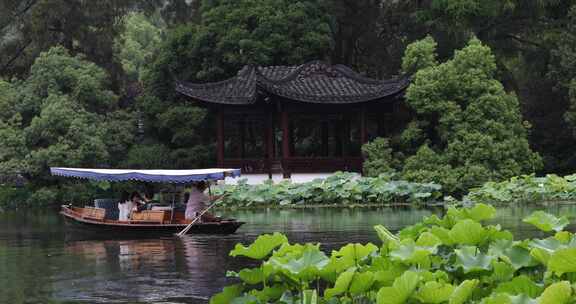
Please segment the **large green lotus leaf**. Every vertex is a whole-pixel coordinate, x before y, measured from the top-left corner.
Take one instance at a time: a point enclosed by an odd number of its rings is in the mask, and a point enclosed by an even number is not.
[[[559,218],[551,214],[547,213],[543,211],[536,211],[522,221],[529,223],[535,226],[539,229],[543,231],[548,232],[553,230],[557,232],[562,231],[564,227],[568,225],[569,223],[568,219],[564,216]]]
[[[569,243],[572,239],[572,235],[570,232],[566,231],[560,231],[555,234],[554,238],[559,241],[563,244],[565,244]]]
[[[550,257],[548,263],[548,270],[553,272],[560,276],[564,273],[569,273],[576,272],[576,248],[566,248],[562,249],[557,249]]]
[[[414,272],[410,271],[406,271],[403,275],[397,278],[396,279],[391,287],[383,287],[378,291],[377,296],[377,304],[404,304],[413,293],[417,286],[420,280],[419,276]]]
[[[251,295],[245,295],[235,298],[230,302],[228,303],[233,304],[259,304],[259,302],[257,298],[255,296]]]
[[[530,255],[537,261],[544,265],[548,265],[551,254],[550,252],[541,248],[534,248],[530,251]]]
[[[335,270],[339,273],[348,269],[348,268],[358,266],[361,261],[370,255],[378,250],[378,247],[370,243],[364,245],[356,243],[354,244],[349,244],[343,247],[337,251],[332,251],[332,259],[331,263],[334,263]]]
[[[372,264],[369,269],[374,272],[374,276],[375,282],[379,286],[391,286],[395,280],[397,278],[403,274],[408,268],[406,265],[395,262],[383,257],[379,257],[374,259]]]
[[[428,281],[416,292],[415,296],[420,302],[425,303],[437,304],[442,303],[448,301],[455,288],[452,284],[441,283],[434,281]]]
[[[373,227],[377,233],[377,234],[381,241],[385,244],[389,242],[394,242],[398,241],[398,237],[391,233],[388,229],[381,225],[377,225]]]
[[[483,253],[475,246],[465,246],[460,249],[455,250],[456,255],[456,259],[455,266],[462,267],[465,273],[475,272],[479,271],[490,270],[492,267],[493,256],[490,256]]]
[[[370,272],[366,272],[360,273],[357,272],[354,276],[354,277],[350,286],[349,290],[352,295],[356,295],[361,294],[367,291],[373,286],[375,279],[374,273]]]
[[[264,278],[263,274],[262,269],[258,268],[253,268],[255,269],[245,269],[241,270],[238,274],[238,277],[244,282],[248,284],[254,285],[262,282]]]
[[[504,262],[494,261],[493,261],[492,265],[493,269],[492,273],[489,278],[493,282],[506,282],[512,279],[514,276],[515,269],[509,264]]]
[[[497,240],[492,243],[489,248],[488,254],[498,257],[505,261],[511,265],[517,270],[523,267],[528,267],[536,265],[536,261],[530,256],[530,251],[527,249],[520,246],[516,245],[510,240]]]
[[[552,284],[546,288],[539,298],[538,304],[564,304],[571,303],[570,299],[572,294],[572,290],[569,281],[563,281]]]
[[[277,232],[271,235],[265,234],[260,236],[251,244],[247,247],[240,244],[236,244],[235,248],[229,254],[234,257],[239,256],[243,256],[248,257],[254,259],[260,260],[264,258],[270,254],[273,250],[283,244],[289,242],[285,235]]]
[[[536,304],[539,302],[536,300],[531,298],[526,295],[511,295],[504,293],[496,293],[487,298],[483,299],[482,304]]]
[[[550,238],[542,239],[544,240],[536,239],[534,240],[529,243],[529,246],[535,248],[539,248],[547,251],[550,253],[554,252],[556,250],[562,246],[562,243],[558,240],[552,237],[548,237]]]
[[[429,232],[423,232],[418,238],[416,242],[417,247],[418,246],[425,247],[434,247],[442,244],[442,242],[440,238]]]
[[[541,286],[535,283],[528,277],[524,275],[516,277],[511,281],[502,283],[495,289],[496,292],[507,293],[513,295],[518,295],[525,294],[531,298],[535,298],[539,296],[542,292],[544,288]]]
[[[325,290],[324,297],[328,299],[341,294],[347,292],[353,279],[356,272],[356,268],[350,268],[350,269],[340,274],[337,279],[333,288],[329,288]]]
[[[443,244],[448,245],[448,246],[453,245],[454,242],[450,236],[450,230],[447,229],[443,227],[438,226],[434,226],[430,229],[430,233],[431,233],[440,239]]]
[[[472,280],[467,280],[463,281],[460,285],[456,287],[452,293],[449,298],[449,304],[464,304],[469,299],[479,282],[476,278]]]
[[[413,240],[407,239],[402,241],[401,245],[396,249],[390,251],[390,257],[394,260],[401,261],[408,264],[424,265],[428,265],[430,262],[428,256],[436,253],[436,247],[426,247],[416,246]]]
[[[283,243],[273,254],[273,256],[278,257],[290,256],[291,257],[297,256],[301,256],[302,252],[307,248],[310,246],[315,246],[319,248],[318,244],[314,245],[310,244],[301,245],[303,244],[295,244]]]
[[[286,287],[281,284],[277,284],[275,285],[266,287],[261,290],[257,290],[255,289],[250,291],[250,295],[252,295],[262,302],[266,303],[275,301],[279,299],[283,294],[286,290]]]
[[[269,261],[273,266],[287,270],[298,278],[308,280],[316,277],[320,275],[320,271],[329,263],[329,258],[322,251],[315,247],[311,247],[304,250],[301,257],[297,259],[291,259],[287,260],[282,258],[272,257]]]
[[[218,293],[212,297],[211,298],[209,302],[209,304],[227,304],[231,303],[233,299],[238,297],[242,294],[243,289],[241,285],[232,285],[230,286],[224,287],[222,292]]]
[[[479,221],[486,220],[494,218],[495,214],[496,214],[496,210],[493,206],[485,204],[480,203],[476,203],[472,208],[463,208],[462,211],[463,216],[464,216],[475,221]]]
[[[481,224],[469,219],[465,219],[457,222],[452,228],[449,233],[452,240],[456,243],[466,245],[477,245],[485,241],[487,236],[487,232],[482,226]]]

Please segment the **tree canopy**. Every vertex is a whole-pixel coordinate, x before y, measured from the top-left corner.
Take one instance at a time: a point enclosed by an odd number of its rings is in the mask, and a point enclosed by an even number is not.
[[[461,192],[489,180],[498,180],[521,174],[534,172],[541,168],[541,158],[531,150],[528,141],[528,130],[520,114],[519,102],[514,94],[506,93],[503,86],[495,77],[497,70],[495,58],[489,48],[476,39],[472,39],[464,49],[456,51],[453,58],[443,63],[438,63],[435,56],[436,44],[432,38],[426,38],[409,46],[403,64],[404,68],[420,67],[406,93],[407,104],[416,114],[415,119],[397,140],[396,144],[399,148],[390,153],[396,153],[397,158],[405,157],[403,163],[396,167],[406,179],[417,181],[432,181],[439,182],[453,192]],[[369,155],[368,168],[373,171],[373,162],[382,161],[382,157]],[[390,164],[383,164],[383,170],[389,169]]]

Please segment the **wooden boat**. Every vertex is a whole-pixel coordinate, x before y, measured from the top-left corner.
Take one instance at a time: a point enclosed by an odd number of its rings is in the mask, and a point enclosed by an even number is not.
[[[138,212],[133,212],[130,219],[126,221],[106,218],[106,209],[91,207],[76,207],[69,205],[62,205],[60,213],[64,218],[68,230],[86,235],[117,237],[143,237],[166,236],[180,232],[189,225],[192,224],[186,234],[232,234],[245,223],[234,219],[220,219],[208,222],[194,221],[185,219],[184,212],[171,208],[167,208],[163,210],[145,210]],[[233,169],[170,170],[136,170],[102,169],[56,168],[51,168],[51,173],[55,175],[75,177],[97,180],[119,181],[130,180],[135,180],[147,182],[181,183],[203,180],[215,180],[222,179],[228,176],[239,176],[239,170]]]
[[[138,213],[134,213],[133,218],[128,221],[109,220],[104,218],[105,210],[101,208],[84,207],[84,208],[63,205],[60,214],[64,217],[67,228],[71,231],[86,234],[95,234],[102,233],[109,236],[141,236],[145,237],[158,236],[168,236],[182,231],[192,220],[184,220],[184,212],[175,212],[173,220],[170,220],[170,211],[165,211],[145,210]],[[230,234],[235,233],[238,228],[245,223],[234,219],[222,219],[222,220],[211,222],[198,222],[193,224],[186,234]]]

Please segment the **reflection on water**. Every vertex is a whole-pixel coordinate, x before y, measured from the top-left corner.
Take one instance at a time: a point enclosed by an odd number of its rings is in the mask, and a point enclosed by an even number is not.
[[[339,209],[243,211],[226,214],[247,222],[236,234],[227,236],[198,235],[181,238],[169,238],[134,240],[93,240],[67,241],[62,221],[55,213],[26,214],[22,213],[0,214],[0,303],[206,303],[206,299],[231,281],[224,276],[227,269],[236,270],[246,266],[247,260],[229,258],[228,253],[237,242],[248,243],[261,233],[278,231],[287,234],[291,242],[321,242],[323,250],[331,250],[349,242],[378,242],[372,227],[382,223],[394,231],[418,221],[433,212],[428,210],[379,208],[381,209]],[[520,220],[533,211],[533,207],[500,208],[495,221],[525,237],[539,234]],[[546,208],[553,214],[576,215],[576,206],[559,205]]]

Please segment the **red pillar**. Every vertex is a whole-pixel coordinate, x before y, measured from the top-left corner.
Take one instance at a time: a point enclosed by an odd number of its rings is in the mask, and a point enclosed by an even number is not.
[[[217,113],[217,162],[217,166],[221,168],[224,166],[224,119],[223,114],[221,109],[219,109]]]
[[[282,133],[282,156],[283,178],[289,178],[290,174],[288,160],[290,157],[290,139],[289,120],[289,116],[287,111],[283,109],[281,113]]]
[[[270,180],[272,177],[272,164],[274,156],[274,128],[273,113],[271,109],[269,114],[268,112],[267,114],[266,127],[267,130],[266,135],[266,149],[267,167],[268,173]]]

